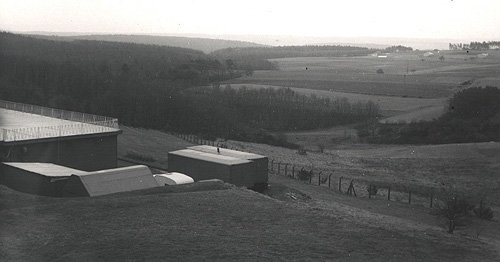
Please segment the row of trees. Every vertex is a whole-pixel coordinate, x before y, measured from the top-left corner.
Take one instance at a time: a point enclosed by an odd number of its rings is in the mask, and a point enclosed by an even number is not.
[[[368,142],[379,143],[418,144],[430,144],[476,142],[500,141],[500,90],[496,87],[474,87],[459,91],[450,99],[447,113],[435,120],[404,124],[380,124],[372,122],[358,126],[358,134]]]
[[[413,51],[413,49],[414,48],[405,46],[399,45],[395,46],[391,46],[384,49],[385,52],[393,53],[394,52],[406,52]]]
[[[460,43],[449,43],[449,49],[452,50],[484,50],[495,49],[499,49],[500,45],[500,41],[485,41],[481,42],[470,42],[470,44]]]
[[[279,131],[313,129],[355,122],[377,117],[380,113],[377,105],[371,102],[351,104],[345,99],[331,100],[327,98],[323,98],[298,94],[290,89],[286,88],[275,89],[271,88],[252,89],[246,88],[233,89],[229,84],[223,88],[216,86],[209,88],[198,88],[184,91],[187,98],[198,106],[200,111],[196,114],[200,116],[196,123],[204,123],[205,133],[222,134],[227,137],[232,136],[228,132],[233,129],[243,133],[234,138],[243,139],[245,131],[259,128],[269,131]]]

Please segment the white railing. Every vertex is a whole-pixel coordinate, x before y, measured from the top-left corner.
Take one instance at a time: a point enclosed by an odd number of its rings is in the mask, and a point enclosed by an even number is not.
[[[55,137],[62,137],[67,136],[91,134],[98,133],[113,132],[118,130],[117,126],[118,124],[116,120],[111,121],[103,121],[92,123],[77,123],[64,125],[54,126],[28,127],[24,128],[10,129],[3,129],[2,132],[3,141],[7,142],[25,140],[46,138]]]
[[[78,122],[86,123],[106,121],[113,120],[117,120],[114,118],[84,113],[51,108],[40,106],[21,103],[0,100],[0,108],[40,115],[54,118],[61,119]]]
[[[90,114],[82,113],[50,108],[39,106],[0,100],[0,108],[45,116],[60,119],[72,121],[77,123],[62,125],[31,127],[11,129],[4,129],[0,128],[0,141],[8,142],[13,141],[36,139],[62,136],[66,136],[87,134],[109,132],[113,132],[119,130],[118,119]]]

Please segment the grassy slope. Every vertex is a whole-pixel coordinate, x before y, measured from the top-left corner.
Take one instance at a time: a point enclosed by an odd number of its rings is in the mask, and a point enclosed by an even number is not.
[[[394,146],[388,145],[345,145],[335,148],[326,148],[325,153],[310,152],[306,155],[300,155],[294,150],[261,144],[233,141],[228,141],[231,146],[246,151],[262,154],[270,157],[277,162],[292,163],[298,166],[313,167],[317,170],[324,170],[328,173],[335,169],[335,178],[341,176],[366,180],[440,189],[454,187],[472,194],[483,193],[491,201],[500,206],[500,143],[479,143],[419,146],[403,145]],[[119,139],[118,151],[120,157],[128,150],[132,150],[155,156],[162,167],[167,168],[167,152],[191,145],[176,137],[158,131],[138,129],[124,127],[124,132]]]
[[[171,135],[155,130],[151,130],[139,128],[133,128],[125,126],[119,126],[124,132],[118,136],[118,157],[125,159],[130,159],[127,155],[128,152],[134,152],[144,156],[152,157],[156,161],[144,163],[147,164],[162,167],[167,169],[168,165],[167,157],[168,152],[185,148],[194,145],[186,141]]]
[[[419,146],[403,145],[399,146],[383,145],[345,145],[340,148],[327,149],[325,153],[309,152],[306,156],[298,155],[294,150],[253,143],[236,142],[228,142],[231,146],[257,153],[270,156],[277,162],[292,163],[299,166],[313,167],[317,170],[324,170],[326,174],[335,170],[335,177],[343,176],[349,178],[356,178],[370,181],[383,182],[391,184],[408,185],[413,187],[434,188],[438,191],[443,188],[454,188],[472,195],[479,195],[484,194],[491,201],[500,206],[500,143],[454,144],[449,145]]]
[[[358,261],[375,260],[394,261],[409,260],[442,261],[454,261],[458,258],[468,260],[494,261],[495,252],[485,250],[487,246],[479,241],[448,235],[442,232],[415,230],[408,232],[367,225],[345,218],[341,214],[329,213],[320,209],[281,202],[244,189],[233,188],[199,192],[163,192],[159,190],[122,194],[93,198],[57,199],[24,195],[0,186],[0,195],[2,199],[0,230],[0,261],[75,261],[178,260],[315,260],[348,259]]]
[[[196,184],[174,188],[168,187],[93,198],[62,199],[33,196],[15,192],[0,185],[0,261],[112,261],[135,260],[257,260],[301,260],[406,261],[494,261],[499,258],[494,248],[482,240],[476,240],[456,234],[448,235],[440,225],[433,224],[433,216],[420,207],[393,203],[389,206],[386,201],[354,199],[327,189],[303,184],[293,180],[271,175],[271,190],[280,201],[243,189],[217,184],[208,186]],[[147,152],[155,156],[168,148],[177,148],[181,143],[174,137],[155,131],[124,128],[124,139],[119,140],[120,153],[127,148],[143,153]],[[310,195],[292,201],[286,193],[290,191],[297,195]],[[143,138],[145,144],[156,141],[146,148],[140,147]],[[258,147],[247,144],[248,149]],[[282,149],[273,147],[275,153]],[[399,154],[396,149],[391,154]]]
[[[495,185],[498,176],[491,174],[492,170],[498,170],[498,161],[494,160],[500,156],[500,148],[497,143],[485,144],[448,145],[438,146],[378,146],[374,147],[368,146],[353,147],[330,151],[329,154],[310,153],[306,156],[299,156],[295,151],[266,145],[229,141],[232,146],[241,148],[246,151],[257,152],[270,156],[278,160],[307,165],[312,162],[316,164],[317,169],[321,165],[327,166],[334,158],[338,165],[335,177],[340,175],[369,174],[371,179],[380,180],[392,180],[394,175],[400,182],[407,179],[413,183],[419,184],[423,181],[429,183],[435,179],[447,179],[456,175],[456,171],[461,171],[458,175],[465,184],[478,184],[477,180],[485,179],[476,186],[482,186],[488,188]],[[403,203],[385,201],[383,195],[378,196],[376,201],[359,200],[346,197],[327,188],[305,185],[294,180],[286,179],[279,176],[270,175],[271,188],[287,186],[306,193],[313,198],[305,204],[310,208],[318,209],[329,214],[334,214],[369,225],[375,225],[390,229],[397,225],[398,230],[405,232],[411,229],[425,230],[431,228],[440,232],[444,231],[442,221],[436,221],[436,216],[428,214],[435,211],[420,206],[420,204],[428,204],[425,199],[419,204],[419,198],[415,195],[413,201],[416,205],[409,206]],[[486,237],[493,238],[495,243],[499,243],[495,236],[500,232],[498,221],[494,222],[475,221],[474,226],[459,230],[463,233],[473,236],[480,232]],[[161,148],[170,148],[169,141],[174,145],[178,143],[176,138],[164,134],[168,139],[162,139],[162,142],[149,148],[149,152],[161,152]],[[474,168],[481,168],[480,164],[474,164],[485,156],[484,163],[489,163],[486,167],[490,173],[481,173],[474,172]],[[444,173],[435,178],[428,176],[432,169],[443,169]],[[133,145],[122,141],[119,147],[133,147]],[[396,192],[392,192],[393,199],[406,196],[401,196]],[[421,167],[425,169],[418,172],[407,172],[412,170],[416,170]],[[358,188],[358,194],[363,193],[364,189]],[[381,166],[376,163],[387,163]],[[422,175],[421,179],[414,175]],[[421,223],[427,224],[422,228]],[[475,179],[474,175],[481,175]]]

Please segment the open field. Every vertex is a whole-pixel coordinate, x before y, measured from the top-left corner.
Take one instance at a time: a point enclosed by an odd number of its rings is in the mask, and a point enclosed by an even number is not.
[[[415,98],[405,97],[385,96],[361,94],[342,92],[322,90],[310,89],[304,88],[290,87],[291,90],[300,94],[309,95],[315,95],[319,97],[323,97],[333,99],[333,100],[345,98],[354,103],[359,102],[373,101],[379,105],[383,115],[386,116],[397,115],[409,112],[414,112],[424,108],[435,107],[441,107],[446,103],[446,99],[442,98]],[[280,86],[265,85],[255,84],[231,84],[231,87],[236,88],[240,88],[244,87],[257,89],[262,88],[283,88]]]
[[[243,77],[229,81],[232,86],[239,87],[244,85],[253,88],[270,86],[275,87],[291,87],[295,92],[333,98],[344,97],[354,102],[370,100],[380,105],[383,116],[392,118],[382,120],[387,122],[431,120],[441,115],[448,99],[457,91],[471,85],[499,85],[500,65],[500,51],[489,50],[487,56],[482,58],[478,56],[481,52],[472,51],[468,54],[464,51],[441,51],[430,56],[424,56],[424,52],[397,53],[389,54],[384,58],[375,56],[357,57],[305,57],[274,59],[269,60],[278,66],[279,70],[269,70],[255,71],[253,75]],[[381,68],[385,73],[379,74],[375,72]],[[438,58],[443,55],[443,62]]]
[[[468,80],[473,80],[497,76],[500,71],[499,67],[500,59],[494,56],[469,60],[451,58],[444,51],[443,56],[450,58],[440,61],[437,56],[429,57],[423,57],[411,54],[406,54],[391,55],[387,58],[367,57],[332,58],[328,57],[310,57],[275,59],[271,60],[278,65],[279,70],[257,71],[251,76],[233,80],[232,83],[248,83],[327,90],[375,95],[399,96],[432,98],[449,97],[460,84]],[[377,69],[382,69],[385,74],[376,74]]]

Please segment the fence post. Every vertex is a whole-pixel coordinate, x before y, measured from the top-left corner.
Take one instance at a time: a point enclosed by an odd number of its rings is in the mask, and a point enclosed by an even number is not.
[[[372,186],[373,185],[369,184],[368,189],[368,194],[370,200],[371,198],[371,190]]]
[[[412,193],[410,189],[409,192],[409,201],[408,199],[409,203],[410,205],[411,203],[411,199]]]
[[[271,162],[271,172],[275,173],[274,172],[274,159],[272,159]]]
[[[281,162],[278,162],[278,170],[277,174],[280,174],[281,164]]]
[[[329,176],[328,181],[328,186],[330,189],[331,185],[331,177],[333,174],[332,172]]]
[[[343,193],[342,192],[342,188],[341,190],[342,183],[341,185],[342,181],[342,177],[343,179],[342,175],[339,179],[338,188],[339,192]]]
[[[313,171],[312,168],[309,174],[309,184],[312,184],[312,181]]]
[[[285,166],[285,176],[288,176],[287,171],[288,163],[286,163]]]
[[[430,200],[430,208],[434,207],[433,206],[433,203],[434,193],[435,192],[431,191]]]
[[[318,174],[318,186],[322,185],[321,184],[321,176],[322,172],[321,170]]]
[[[292,165],[292,176],[294,179],[295,175],[295,165]]]
[[[388,201],[390,201],[390,199],[391,187],[388,187]]]

